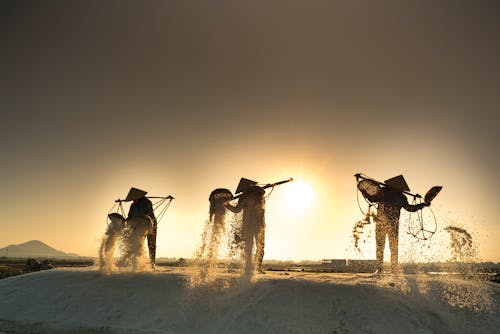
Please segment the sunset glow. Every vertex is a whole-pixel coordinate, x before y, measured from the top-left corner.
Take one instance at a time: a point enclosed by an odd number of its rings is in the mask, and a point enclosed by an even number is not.
[[[500,185],[499,117],[500,99],[500,1],[247,0],[129,1],[76,0],[72,1],[27,1],[0,1],[0,178],[0,333],[260,333],[423,333],[490,334],[500,327],[500,222],[497,211]]]
[[[286,203],[287,208],[295,213],[305,213],[311,206],[314,200],[315,196],[314,190],[311,185],[306,182],[302,180],[298,180],[293,182],[287,187],[283,190],[284,194],[284,199]]]
[[[446,11],[432,2],[381,4],[367,1],[363,10],[357,2],[315,1],[224,1],[216,5],[201,1],[162,1],[117,8],[86,1],[58,2],[3,1],[2,5],[2,60],[0,64],[1,145],[2,165],[0,248],[36,239],[62,250],[84,256],[95,256],[106,228],[106,215],[116,199],[125,197],[131,186],[142,189],[152,196],[174,195],[175,199],[158,227],[157,257],[193,257],[209,211],[208,196],[216,188],[226,188],[234,193],[241,177],[249,178],[263,185],[294,177],[295,181],[276,187],[266,202],[266,259],[317,259],[346,257],[354,223],[363,217],[357,205],[354,173],[365,173],[381,181],[403,173],[412,192],[423,194],[433,186],[443,186],[443,190],[431,205],[441,230],[451,222],[477,235],[478,254],[485,260],[500,261],[496,238],[500,233],[496,207],[499,162],[497,121],[500,47],[491,41],[498,40],[498,20],[486,2],[451,3]],[[373,246],[363,253],[363,259],[376,256]],[[404,240],[399,246],[416,249]],[[127,215],[129,202],[123,204]]]

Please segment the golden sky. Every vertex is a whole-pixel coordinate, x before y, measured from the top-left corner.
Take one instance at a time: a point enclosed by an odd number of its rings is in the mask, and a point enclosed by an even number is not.
[[[152,195],[172,195],[176,197],[159,228],[158,256],[191,257],[200,242],[200,233],[208,212],[208,195],[214,188],[223,187],[234,191],[241,176],[267,183],[292,177],[311,188],[310,205],[299,212],[290,207],[291,183],[276,188],[267,203],[266,259],[298,259],[345,258],[353,223],[361,217],[356,202],[354,173],[362,172],[381,180],[403,173],[412,191],[423,193],[436,184],[445,187],[433,203],[440,229],[452,223],[473,232],[482,259],[500,261],[496,237],[500,232],[496,213],[499,163],[497,119],[500,81],[499,8],[495,2],[446,1],[358,1],[197,1],[106,2],[96,1],[3,2],[0,6],[0,100],[1,206],[0,247],[37,238],[60,250],[94,256],[105,227],[107,213],[116,198],[123,198],[131,186],[147,190]]]

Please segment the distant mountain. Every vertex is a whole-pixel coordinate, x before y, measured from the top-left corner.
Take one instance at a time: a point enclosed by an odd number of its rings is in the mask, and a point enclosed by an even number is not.
[[[14,258],[27,258],[31,257],[36,258],[71,258],[80,257],[77,254],[67,253],[57,250],[38,240],[33,240],[21,244],[15,245],[14,244],[0,249],[0,257],[3,256]]]

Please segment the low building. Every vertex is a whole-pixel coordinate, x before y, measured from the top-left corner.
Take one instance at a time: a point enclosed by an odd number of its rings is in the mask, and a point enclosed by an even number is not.
[[[322,264],[331,268],[333,272],[371,272],[375,271],[376,264],[376,260],[369,260],[347,259],[323,259]]]

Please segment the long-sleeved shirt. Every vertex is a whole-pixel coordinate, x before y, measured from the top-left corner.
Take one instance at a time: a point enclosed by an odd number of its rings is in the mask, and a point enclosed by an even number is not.
[[[265,200],[263,196],[264,190],[262,192],[254,193],[245,193],[240,197],[236,206],[229,204],[225,207],[231,211],[235,213],[240,213],[243,209],[243,225],[249,228],[260,225],[265,225],[264,219],[265,205]]]
[[[404,208],[406,211],[413,212],[417,211],[425,207],[424,203],[417,204],[415,205],[409,204],[407,199],[405,195],[388,187],[382,189],[382,196],[377,199],[378,204],[377,213],[377,219],[393,224],[397,224],[399,221],[401,208]]]

